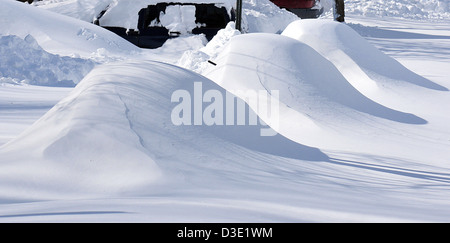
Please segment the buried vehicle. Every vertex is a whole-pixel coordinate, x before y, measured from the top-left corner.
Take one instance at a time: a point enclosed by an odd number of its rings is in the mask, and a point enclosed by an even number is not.
[[[299,17],[303,19],[310,18],[317,18],[323,13],[324,9],[320,3],[320,0],[269,0],[271,1],[276,5],[289,11],[295,14]]]
[[[209,41],[216,35],[219,30],[225,28],[229,21],[235,21],[235,13],[229,0],[198,0],[191,2],[188,0],[179,0],[176,2],[169,2],[145,0],[139,0],[131,4],[127,1],[117,1],[106,8],[94,19],[94,23],[103,27],[115,33],[136,45],[143,48],[156,48],[160,47],[169,39],[189,34],[204,34]]]

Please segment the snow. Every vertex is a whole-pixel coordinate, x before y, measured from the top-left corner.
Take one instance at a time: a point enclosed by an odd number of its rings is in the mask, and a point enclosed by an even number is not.
[[[265,33],[279,33],[283,31],[292,21],[300,19],[297,16],[291,13],[284,9],[281,9],[268,0],[250,0],[246,1],[243,1],[243,29],[245,32],[254,33],[264,32]]]
[[[56,88],[49,86],[17,85],[18,81],[10,78],[3,78],[2,76],[0,83],[0,125],[1,129],[0,138],[0,146],[14,138],[38,119],[42,116],[52,107],[68,94],[73,89],[60,87]],[[8,80],[11,82],[6,82]]]
[[[347,11],[348,14],[353,14],[365,16],[377,17],[381,16],[396,17],[414,19],[422,20],[425,19],[430,19],[435,20],[444,19],[448,20],[450,17],[450,6],[448,0],[394,0],[387,1],[379,0],[372,1],[366,0],[348,0],[345,4],[350,7]]]
[[[47,0],[45,1],[33,1],[32,5],[55,12],[75,18],[88,22],[92,22],[98,15],[102,11],[106,9],[113,1],[111,0],[99,0],[95,1],[85,0]]]
[[[1,0],[0,51],[0,221],[5,222],[448,222],[450,218],[448,185],[450,172],[449,56],[450,32],[444,1],[355,1],[346,1],[348,12],[345,23],[334,23],[328,15],[316,20],[301,20],[265,1],[244,1],[246,34],[239,33],[232,22],[209,42],[201,34],[172,39],[159,49],[143,50],[88,22],[109,1],[51,0],[29,5],[10,0]],[[264,91],[279,102],[279,119],[274,120],[265,113],[272,104],[248,102],[246,111],[255,110],[263,121],[255,125],[174,125],[173,110],[179,100],[172,98],[178,92],[193,94],[192,101],[202,103],[205,112],[217,103],[206,97],[212,93],[214,98],[237,96],[236,102],[247,99],[245,91]],[[259,136],[267,124],[279,133],[274,136]],[[376,6],[389,7],[375,17],[370,13]],[[76,86],[72,88],[59,87],[62,81],[71,79]],[[402,12],[393,15],[391,10],[401,5]],[[113,1],[125,5],[129,1]],[[19,24],[19,17],[28,24]],[[322,1],[327,9],[329,1]]]
[[[2,24],[0,27],[0,35],[4,36],[9,35],[14,35],[23,39],[30,34],[44,50],[50,53],[66,56],[71,56],[96,59],[103,61],[105,59],[122,58],[127,54],[131,55],[141,52],[138,48],[114,34],[102,28],[83,21],[58,14],[15,1],[7,1],[3,0],[0,10],[0,21]],[[107,57],[98,54],[108,52]]]
[[[217,58],[218,54],[222,52],[225,46],[230,40],[232,37],[242,34],[237,30],[236,30],[234,22],[230,22],[226,27],[218,32],[214,38],[205,45],[200,48],[185,51],[178,61],[177,60],[177,65],[183,67],[201,74],[211,65],[208,61],[213,60],[213,61]]]
[[[92,61],[79,58],[63,57],[51,54],[43,50],[32,36],[28,35],[23,40],[16,36],[6,36],[0,37],[0,56],[4,57],[0,61],[0,77],[4,77],[17,80],[21,82],[34,85],[55,86],[74,86],[96,65]]]
[[[292,23],[282,34],[300,41],[307,44],[312,47],[323,56],[327,58],[344,76],[354,87],[366,95],[376,98],[370,95],[384,88],[384,92],[395,89],[404,90],[412,86],[418,86],[436,90],[448,91],[446,88],[432,82],[431,81],[416,74],[406,68],[394,59],[381,52],[364,39],[355,31],[351,27],[327,20],[312,21],[308,20],[304,20]],[[391,92],[384,100],[393,95]]]
[[[182,6],[176,5],[174,6],[169,6],[166,8],[166,12],[160,15],[160,19],[162,26],[164,26],[171,32],[178,32],[183,35],[185,35],[192,32],[193,29],[197,27],[195,15],[196,10],[195,6]]]
[[[86,4],[84,0],[76,0],[72,1],[68,1],[62,9],[61,5],[58,1],[57,3],[49,2],[43,4],[37,3],[36,5],[40,7],[86,21],[91,22],[99,15],[102,10],[107,10],[101,18],[100,21],[100,25],[104,26],[121,27],[128,29],[137,29],[138,19],[139,18],[138,14],[141,9],[147,7],[148,5],[155,4],[162,1],[154,0],[136,0],[132,1],[126,0],[104,0]],[[232,6],[234,6],[234,1],[230,0],[181,0],[175,2],[180,3],[210,3],[217,4],[217,6],[222,6],[231,11]]]
[[[345,0],[345,11],[347,16],[357,16],[381,18],[386,17],[392,17],[400,19],[412,19],[422,21],[433,21],[450,20],[450,5],[448,0]],[[325,13],[324,15],[328,17],[332,14],[332,8],[334,0],[321,0],[321,3],[324,7]]]
[[[352,15],[372,17],[391,17],[421,20],[448,20],[450,17],[450,5],[448,0],[345,0],[346,15]],[[81,0],[44,0],[32,3],[35,6],[89,22],[92,22],[98,15],[102,11],[108,8],[117,7],[112,14],[108,18],[108,24],[112,24],[129,28],[135,28],[137,24],[137,13],[144,7],[152,3],[159,2],[156,0],[144,0],[134,1],[132,6],[128,5],[128,1],[124,0],[99,0],[95,1]],[[278,8],[268,0],[243,0],[244,21],[246,26],[252,31],[257,32],[276,31],[285,29],[279,29],[277,25],[284,23],[286,27],[296,16]],[[176,2],[203,3],[211,3],[221,2],[230,10],[235,4],[234,0],[219,1],[209,0],[184,0]],[[330,15],[334,0],[321,0],[321,5],[323,6],[327,16]],[[114,19],[126,19],[125,23]]]
[[[33,4],[39,7],[58,13],[89,22],[91,22],[99,15],[101,11],[107,9],[100,21],[100,25],[107,26],[122,27],[128,29],[137,29],[138,18],[138,14],[141,9],[161,1],[155,0],[145,0],[133,1],[132,5],[129,0],[103,0],[94,2],[83,0],[70,0],[66,1],[58,0],[44,0]],[[258,32],[279,33],[291,22],[299,18],[295,15],[278,7],[268,0],[249,0],[243,2],[243,28],[245,32]],[[230,11],[236,4],[235,0],[184,0],[175,2],[180,3],[213,3],[219,6],[223,6]],[[189,29],[193,27],[191,19]],[[169,16],[173,18],[173,12]],[[182,17],[178,14],[178,18]],[[182,27],[183,32],[185,27]],[[168,21],[172,23],[177,22]]]
[[[361,139],[359,134],[369,130],[377,130],[378,123],[384,123],[381,119],[385,120],[393,126],[399,123],[410,124],[426,124],[426,120],[408,111],[396,110],[375,102],[360,93],[339,71],[336,67],[311,47],[301,42],[283,36],[271,34],[248,34],[233,38],[227,46],[215,60],[218,66],[211,66],[203,74],[228,90],[269,90],[277,90],[281,93],[280,102],[283,107],[280,111],[280,117],[291,119],[281,119],[279,124],[268,124],[279,128],[278,132],[292,140],[310,146],[342,150],[349,149],[349,144],[360,145],[365,143]],[[367,149],[369,153],[372,146],[368,144],[359,150]],[[327,141],[318,140],[317,137],[327,137]],[[383,60],[371,59],[376,64]],[[371,144],[378,138],[374,137],[369,143]],[[347,131],[342,133],[336,134],[336,131]],[[327,27],[321,29],[327,32]],[[271,50],[263,52],[257,50]]]

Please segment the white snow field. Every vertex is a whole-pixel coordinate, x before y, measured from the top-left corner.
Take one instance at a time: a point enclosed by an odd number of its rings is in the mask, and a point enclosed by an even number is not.
[[[208,43],[202,36],[187,36],[171,40],[157,50],[141,50],[102,28],[88,23],[95,14],[110,3],[123,4],[127,1],[47,0],[30,5],[11,0],[0,0],[0,222],[450,222],[450,22],[447,1],[347,1],[348,16],[345,23],[334,23],[328,15],[316,20],[302,20],[266,1],[245,1],[246,34],[238,33],[232,22]],[[278,135],[260,136],[269,127],[263,123],[240,125],[217,125],[196,124],[197,118],[220,117],[220,108],[247,98],[245,91],[262,91],[279,102],[278,119],[274,119],[263,112],[273,104],[248,102],[247,111],[251,107]],[[184,125],[178,125],[173,119],[192,115]],[[385,14],[371,15],[373,9],[385,9]],[[181,113],[176,110],[191,98]],[[397,6],[403,13],[390,14]]]

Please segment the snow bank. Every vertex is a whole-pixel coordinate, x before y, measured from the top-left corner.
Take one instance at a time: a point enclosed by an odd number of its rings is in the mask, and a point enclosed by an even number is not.
[[[290,37],[300,41],[310,46],[333,63],[349,82],[360,91],[367,95],[371,95],[380,91],[407,89],[413,86],[418,86],[436,90],[448,90],[445,88],[436,84],[425,78],[414,73],[406,68],[397,61],[382,52],[376,48],[347,25],[328,20],[303,20],[294,22],[286,28],[282,35]]]
[[[28,35],[33,36],[42,48],[48,52],[61,55],[87,58],[91,58],[100,61],[107,61],[111,58],[122,58],[128,55],[136,55],[141,50],[122,38],[100,27],[89,23],[32,6],[17,1],[5,0],[0,0],[0,23],[0,36],[14,35],[24,39]]]
[[[32,36],[30,34],[23,39],[16,36],[0,36],[0,77],[4,77],[17,80],[19,82],[35,85],[54,86],[74,86],[96,65],[92,61],[79,58],[63,57],[51,54],[43,50]]]

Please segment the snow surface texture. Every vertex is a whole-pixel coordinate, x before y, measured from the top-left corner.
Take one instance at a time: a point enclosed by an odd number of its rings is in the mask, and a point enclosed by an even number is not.
[[[0,124],[2,129],[13,128],[16,135],[1,130],[0,165],[0,221],[13,222],[53,221],[194,222],[370,222],[449,221],[450,144],[448,74],[448,24],[421,23],[392,19],[357,19],[358,23],[370,22],[372,27],[355,24],[339,24],[329,21],[294,22],[280,35],[268,24],[271,33],[238,34],[230,25],[205,46],[201,36],[174,39],[158,50],[146,51],[136,50],[144,55],[129,55],[136,48],[126,47],[121,51],[106,43],[119,41],[115,35],[109,35],[81,21],[73,20],[12,1],[1,0],[5,23],[0,29],[22,39],[30,33],[43,49],[52,54],[75,53],[92,59],[98,48],[90,39],[106,46],[102,60],[123,60],[96,66],[74,89],[0,84]],[[280,91],[280,124],[272,124],[280,134],[271,138],[258,136],[262,126],[174,126],[170,118],[174,104],[170,96],[177,90],[188,90],[192,95],[194,83],[202,83],[203,91],[214,90],[221,94],[248,89]],[[393,54],[410,56],[405,62],[421,72],[421,77],[367,43],[367,39]],[[170,59],[183,48],[193,48],[178,63],[203,75],[171,65],[144,59]],[[37,19],[30,26],[20,27],[15,17],[24,15]],[[364,40],[349,27],[373,36]],[[67,40],[56,33],[54,29],[64,30]],[[254,1],[255,6],[262,9],[266,2]],[[423,58],[417,58],[416,50],[422,51]],[[64,21],[47,22],[47,17]],[[19,135],[19,127],[28,129]],[[10,78],[2,78],[8,82],[15,82]],[[60,97],[65,98],[53,107]]]
[[[92,61],[79,58],[63,57],[51,54],[43,50],[32,36],[29,35],[22,39],[16,36],[4,36],[0,37],[0,67],[0,77],[4,77],[16,80],[20,82],[34,85],[55,86],[66,86],[73,87],[96,65]]]
[[[369,163],[371,155],[357,154],[347,155],[329,151],[330,156],[319,149],[302,145],[280,136],[263,138],[259,136],[259,127],[245,126],[174,126],[169,118],[173,105],[170,98],[175,90],[192,90],[195,82],[202,83],[204,90],[216,90],[223,94],[225,90],[206,78],[177,67],[157,62],[137,60],[102,65],[93,70],[71,93],[26,131],[0,149],[0,175],[2,179],[0,194],[3,202],[19,202],[34,200],[53,202],[48,205],[44,203],[32,203],[28,209],[3,207],[8,211],[2,219],[9,220],[29,218],[43,221],[46,215],[60,215],[62,221],[75,205],[90,208],[96,217],[94,221],[101,221],[98,215],[104,213],[103,220],[115,215],[114,219],[163,222],[186,221],[292,221],[346,221],[393,222],[414,220],[443,219],[448,217],[447,204],[438,202],[447,201],[449,195],[433,190],[427,190],[424,184],[445,187],[448,182],[447,169],[405,158],[393,160],[376,156],[377,165]],[[288,36],[264,35],[260,39],[292,41]],[[422,147],[428,151],[438,152],[442,157],[449,151]],[[137,217],[133,211],[138,209],[147,212],[144,218]],[[99,197],[108,197],[106,205],[97,201]],[[405,164],[411,164],[421,169],[406,169]],[[62,198],[66,206],[57,206]],[[39,211],[42,217],[32,217]],[[393,212],[392,207],[402,207]],[[259,34],[247,36],[252,39]],[[285,119],[296,119],[287,115]],[[420,202],[412,203],[417,197]]]
[[[23,85],[17,85],[21,81],[17,79],[5,78],[0,78],[0,142],[0,146],[13,139],[46,113],[50,109],[70,92],[72,88],[55,87],[47,86]]]

